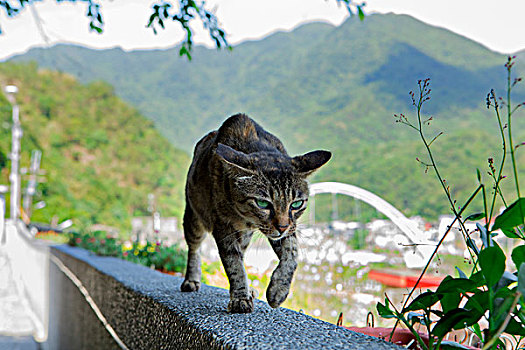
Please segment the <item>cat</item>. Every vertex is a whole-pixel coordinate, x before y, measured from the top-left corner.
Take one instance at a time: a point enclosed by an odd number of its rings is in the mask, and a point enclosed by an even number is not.
[[[198,250],[206,232],[211,232],[216,242],[221,260],[230,284],[230,299],[227,310],[232,313],[248,313],[253,311],[253,293],[248,284],[243,259],[253,234],[256,229],[265,235],[279,259],[279,264],[273,272],[266,293],[267,301],[272,308],[278,307],[287,298],[294,273],[297,267],[297,247],[296,226],[297,220],[306,210],[309,192],[306,178],[331,158],[331,152],[320,150],[291,158],[279,139],[265,130],[245,114],[238,114],[228,118],[218,130],[210,132],[197,143],[187,177],[186,188],[186,204],[183,222],[184,236],[188,246],[187,267],[184,281],[181,286],[181,292],[199,291],[201,276],[201,262]]]

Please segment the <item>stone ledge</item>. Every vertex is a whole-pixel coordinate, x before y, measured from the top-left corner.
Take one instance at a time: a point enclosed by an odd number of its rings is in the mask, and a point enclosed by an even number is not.
[[[220,288],[203,285],[198,293],[181,293],[179,288],[183,278],[171,276],[116,258],[96,256],[83,249],[66,246],[57,246],[51,249],[51,253],[62,261],[82,282],[110,324],[125,344],[132,349],[368,349],[401,349],[394,345],[375,338],[360,334],[285,308],[272,309],[264,301],[256,300],[254,313],[249,314],[230,314],[226,312],[229,295],[228,291]],[[50,268],[50,327],[47,347],[54,349],[95,349],[118,348],[76,287],[52,262]]]

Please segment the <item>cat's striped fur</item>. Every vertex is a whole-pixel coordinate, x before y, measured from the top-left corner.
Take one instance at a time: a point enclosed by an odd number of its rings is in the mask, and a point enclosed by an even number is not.
[[[272,276],[266,295],[269,306],[277,307],[286,299],[297,264],[297,253],[296,222],[306,208],[308,197],[308,187],[306,177],[329,160],[332,154],[327,151],[314,151],[301,156],[289,157],[280,140],[266,131],[246,115],[238,114],[227,119],[217,131],[210,132],[197,143],[186,182],[186,206],[183,223],[185,239],[188,245],[188,260],[186,276],[180,290],[187,292],[198,291],[201,278],[201,265],[198,249],[207,232],[211,232],[217,244],[220,256],[230,283],[230,299],[228,310],[235,313],[253,312],[253,296],[249,288],[243,262],[244,253],[250,242],[253,232],[258,230],[266,236],[280,261]]]

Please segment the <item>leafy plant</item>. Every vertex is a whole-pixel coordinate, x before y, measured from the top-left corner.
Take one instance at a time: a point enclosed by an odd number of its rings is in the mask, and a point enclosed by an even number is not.
[[[438,133],[431,138],[427,137],[425,130],[433,118],[425,118],[422,114],[422,107],[430,98],[430,87],[429,78],[418,82],[418,94],[410,92],[413,104],[417,111],[417,119],[414,124],[403,114],[395,115],[396,121],[417,131],[425,147],[428,156],[427,160],[416,159],[427,169],[434,172],[443,190],[463,236],[474,266],[468,275],[456,267],[459,277],[447,276],[435,291],[429,290],[412,299],[415,287],[410,293],[401,309],[397,310],[387,296],[384,304],[378,302],[377,310],[381,317],[397,319],[396,325],[401,322],[410,329],[423,349],[438,349],[442,347],[445,335],[453,330],[467,327],[481,339],[484,349],[502,348],[506,346],[501,338],[503,332],[514,336],[517,345],[525,338],[525,300],[523,296],[525,292],[525,248],[524,241],[525,198],[521,197],[515,153],[523,143],[515,144],[513,140],[512,127],[512,116],[524,103],[513,106],[511,102],[511,91],[522,79],[512,79],[512,67],[514,63],[514,57],[509,57],[505,65],[507,72],[507,88],[506,99],[498,98],[492,89],[487,97],[487,107],[494,110],[497,120],[498,129],[502,144],[502,150],[499,165],[491,157],[488,161],[488,171],[490,186],[483,181],[481,170],[477,170],[477,186],[463,206],[458,206],[447,182],[442,176],[435,159],[431,147],[442,133]],[[514,248],[511,255],[514,266],[507,266],[507,257],[494,238],[501,232],[510,239],[518,239],[520,244]],[[510,203],[508,195],[503,193],[501,185],[505,178],[503,173],[509,154],[513,182],[517,199]],[[480,213],[474,213],[465,217],[463,215],[474,199],[481,195],[484,210]],[[452,223],[441,239],[423,271],[420,278],[424,275],[444,239],[451,229]],[[420,323],[428,333],[428,343],[423,341],[413,326]],[[476,231],[470,232],[465,226],[466,221],[478,221]],[[498,200],[506,207],[500,215],[495,214],[495,207]],[[460,348],[460,344],[447,342],[447,346]],[[473,235],[479,235],[481,246],[477,245]],[[488,326],[482,329],[482,318]],[[505,113],[505,121],[502,116],[502,109]],[[505,268],[513,269],[512,273]],[[490,224],[495,216],[494,224]]]
[[[185,270],[186,262],[186,254],[177,244],[173,245],[164,245],[160,242],[144,241],[146,242],[132,241],[127,241],[123,242],[103,231],[97,231],[88,233],[69,233],[69,245],[76,246],[86,249],[93,252],[98,255],[118,257],[129,261],[160,270],[164,272],[176,272],[181,273]]]
[[[69,237],[69,241],[68,244],[72,246],[77,246],[93,252],[98,255],[119,257],[122,256],[122,250],[120,242],[116,238],[109,235],[103,231],[95,231],[88,234],[86,233],[73,233],[75,232],[68,233]]]

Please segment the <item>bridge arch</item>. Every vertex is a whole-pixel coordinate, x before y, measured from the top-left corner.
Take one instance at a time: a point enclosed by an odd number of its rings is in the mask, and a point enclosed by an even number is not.
[[[372,206],[391,220],[408,238],[414,244],[417,251],[424,257],[429,256],[429,250],[434,248],[424,242],[424,236],[415,223],[410,220],[392,205],[383,199],[371,192],[356,186],[348,184],[336,182],[322,182],[309,185],[310,196],[314,197],[318,194],[326,193],[347,195],[362,201]],[[311,205],[311,209],[315,214],[315,200]]]

